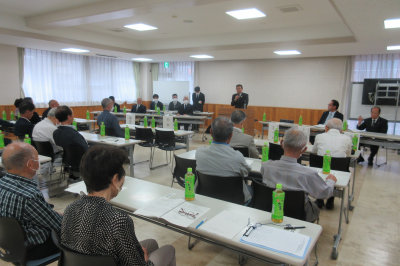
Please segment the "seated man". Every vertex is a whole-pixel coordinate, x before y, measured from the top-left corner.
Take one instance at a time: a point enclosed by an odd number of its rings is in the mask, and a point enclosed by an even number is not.
[[[146,113],[146,106],[142,104],[142,98],[137,98],[137,104],[132,107],[131,109],[131,113]]]
[[[320,211],[317,205],[308,198],[308,195],[318,199],[327,198],[332,197],[334,186],[337,180],[332,174],[328,175],[325,182],[318,174],[316,170],[305,167],[297,163],[297,159],[307,150],[307,137],[303,132],[294,128],[291,128],[285,132],[284,141],[281,140],[281,145],[284,150],[284,154],[280,160],[263,162],[261,168],[261,173],[263,177],[263,181],[269,188],[275,188],[277,183],[282,184],[282,189],[288,191],[304,191],[306,195],[305,200],[305,205],[306,221],[312,222],[318,219]]]
[[[232,138],[229,144],[232,147],[247,147],[249,150],[249,157],[254,158],[259,158],[259,153],[255,145],[253,137],[242,132],[242,128],[245,120],[246,120],[246,115],[243,111],[239,110],[235,110],[231,115],[231,120],[234,125],[233,134]]]
[[[14,135],[21,137],[23,137],[28,134],[31,139],[32,137],[32,133],[35,126],[30,120],[33,116],[35,108],[34,104],[28,101],[23,101],[25,102],[21,103],[19,107],[20,117],[15,124],[14,129]]]
[[[243,155],[238,151],[236,151],[229,146],[230,141],[232,137],[233,128],[233,124],[227,117],[218,117],[213,122],[211,126],[211,134],[213,138],[212,146],[204,146],[197,149],[196,154],[196,170],[204,174],[225,177],[234,177],[238,176],[247,177],[251,169],[251,167],[247,164]],[[248,204],[252,197],[252,192],[250,187],[243,180],[243,189],[245,204]]]
[[[41,120],[41,119],[37,112],[33,112],[33,116],[30,118],[30,122],[35,125],[36,124],[40,122]],[[34,104],[33,99],[30,97],[25,97],[22,102],[21,104],[25,102],[29,102],[33,104]]]
[[[120,126],[118,118],[113,114],[111,112],[113,109],[113,104],[112,100],[108,98],[104,98],[101,103],[101,104],[103,108],[103,112],[99,115],[97,119],[97,123],[100,128],[101,123],[103,122],[106,128],[113,128],[114,130],[115,136],[123,138],[125,137],[123,132]]]
[[[181,105],[182,104],[178,101],[178,97],[177,94],[173,94],[172,97],[172,101],[170,102],[168,111],[178,111],[178,110]]]
[[[58,107],[54,107],[56,108],[53,108],[48,112],[47,117],[36,125],[33,130],[32,138],[34,141],[45,142],[49,142],[52,144],[54,153],[57,153],[62,149],[56,145],[53,136],[54,131],[56,130],[59,122],[58,121],[55,116]]]
[[[158,94],[154,94],[153,97],[153,101],[150,106],[150,110],[155,110],[156,105],[159,109],[160,107],[160,110],[163,110],[163,103],[159,102],[159,98]]]
[[[116,106],[117,108],[117,112],[118,112],[122,111],[120,109],[120,105],[115,102],[115,100],[114,96],[110,96],[109,99],[111,99],[113,104],[113,107],[111,111],[114,112],[115,108]]]
[[[43,112],[42,116],[42,120],[43,120],[48,116],[48,112],[53,108],[59,107],[59,103],[55,100],[50,100],[49,103],[49,108],[48,108]]]
[[[325,111],[318,122],[318,124],[323,124],[325,125],[329,119],[333,118],[337,118],[343,121],[344,116],[338,110],[339,106],[339,102],[336,100],[331,100],[328,105],[328,111]]]
[[[375,132],[380,133],[387,134],[388,126],[388,120],[385,119],[381,117],[380,116],[381,111],[380,107],[374,106],[376,107],[371,108],[371,118],[363,119],[360,115],[358,119],[357,129],[360,130],[364,130],[364,129],[368,132]],[[370,151],[371,151],[370,155],[368,159],[368,166],[373,166],[373,160],[379,149],[379,147],[380,146],[370,145]],[[357,161],[358,162],[363,162],[364,158],[360,155]]]
[[[326,123],[325,128],[325,133],[316,135],[312,152],[322,156],[329,150],[332,157],[336,157],[341,158],[346,157],[351,155],[352,147],[352,141],[350,137],[341,133],[343,128],[343,123],[340,119],[336,118],[332,118]],[[334,205],[334,197],[332,197],[327,200],[326,209],[333,209]],[[320,199],[317,199],[317,204],[320,209],[324,204],[324,200]]]
[[[69,107],[64,105],[57,108],[55,116],[61,124],[53,133],[53,137],[56,145],[61,147],[65,149],[71,146],[80,146],[85,153],[89,148],[88,144],[84,138],[80,133],[76,131],[72,123],[74,119],[73,111]]]
[[[183,104],[178,108],[178,112],[177,114],[178,116],[182,115],[184,116],[193,115],[194,108],[192,107],[194,106],[189,103],[189,98],[188,96],[184,96],[183,100]],[[184,124],[184,129],[187,130],[188,130],[189,124]],[[181,125],[182,124],[179,124],[179,129]]]
[[[41,259],[60,252],[52,240],[51,233],[52,229],[60,234],[60,230],[62,219],[62,215],[53,210],[53,206],[45,201],[41,191],[37,187],[37,183],[32,180],[39,170],[40,166],[38,153],[31,145],[21,142],[16,142],[7,146],[4,150],[2,157],[2,163],[8,173],[0,181],[0,200],[2,203],[0,210],[0,217],[13,217],[17,219],[25,232],[28,244],[28,249],[27,260],[34,260]]]

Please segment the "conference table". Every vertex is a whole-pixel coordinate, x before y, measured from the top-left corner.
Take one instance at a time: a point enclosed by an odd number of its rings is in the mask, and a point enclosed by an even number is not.
[[[349,200],[347,208],[346,206],[345,208],[344,201],[346,189],[349,189],[350,180],[351,176],[351,172],[335,171],[331,170],[331,174],[334,174],[337,179],[333,195],[335,197],[341,198],[340,216],[339,218],[338,233],[333,236],[335,240],[331,256],[333,259],[337,259],[338,255],[338,246],[340,242],[341,238],[342,231],[342,225],[343,213],[346,217],[346,223],[349,223],[348,217],[349,213]],[[252,158],[245,158],[247,163],[252,167],[250,173],[254,174],[261,175],[261,160]],[[178,157],[191,160],[195,160],[196,150],[192,150],[192,151],[176,155]],[[316,170],[321,178],[325,181],[328,175],[322,173],[322,168],[308,167]],[[349,196],[349,190],[348,191],[348,198]]]
[[[240,205],[235,204],[200,195],[197,194],[191,204],[210,208],[210,210],[186,228],[178,226],[161,219],[147,217],[135,214],[134,211],[145,206],[158,198],[167,196],[174,199],[179,198],[184,199],[184,190],[169,187],[130,177],[126,177],[124,187],[117,197],[110,201],[111,204],[130,215],[135,217],[169,229],[190,237],[189,242],[192,237],[198,240],[192,244],[188,245],[190,251],[199,240],[227,249],[240,255],[240,265],[244,265],[245,261],[242,256],[250,257],[263,262],[270,263],[280,263],[277,265],[304,265],[316,243],[322,231],[322,227],[320,225],[286,217],[284,217],[283,223],[298,226],[305,226],[306,228],[300,230],[299,233],[311,237],[311,242],[303,259],[239,242],[247,227],[246,227],[231,239],[226,238],[201,230],[195,228],[206,216],[208,220],[225,210],[248,216],[253,224],[258,222],[263,224],[272,222],[270,218],[271,214],[267,212]],[[79,194],[87,191],[83,181],[69,187],[66,191],[73,193]]]
[[[134,174],[134,169],[133,156],[135,144],[141,143],[143,141],[132,139],[126,140],[123,138],[116,137],[106,136],[103,137],[98,134],[95,134],[83,132],[79,132],[85,139],[88,143],[90,143],[100,145],[106,145],[120,148],[124,147],[128,150],[129,154],[130,162],[130,174],[133,178]]]
[[[89,132],[92,133],[94,127],[91,126],[95,123],[96,123],[96,120],[89,120],[80,118],[76,118],[74,119],[77,124],[84,124],[88,125],[89,129]]]

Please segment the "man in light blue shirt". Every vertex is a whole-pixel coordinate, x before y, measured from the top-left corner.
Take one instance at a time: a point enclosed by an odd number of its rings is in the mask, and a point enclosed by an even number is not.
[[[99,128],[103,121],[106,128],[113,128],[115,133],[115,136],[119,137],[124,138],[124,134],[121,129],[118,118],[113,114],[110,112],[113,108],[114,104],[112,100],[108,98],[104,98],[101,103],[101,104],[103,108],[103,112],[99,115],[97,119],[97,123],[99,126]]]

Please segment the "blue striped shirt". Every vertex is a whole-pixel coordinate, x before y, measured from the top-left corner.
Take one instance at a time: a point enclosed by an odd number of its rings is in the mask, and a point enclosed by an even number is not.
[[[37,184],[33,180],[20,176],[8,173],[0,181],[0,217],[12,217],[17,219],[25,232],[29,245],[43,244],[49,237],[52,229],[60,233],[60,229],[62,220],[62,216],[52,209],[54,206],[46,202],[41,192],[37,187]]]

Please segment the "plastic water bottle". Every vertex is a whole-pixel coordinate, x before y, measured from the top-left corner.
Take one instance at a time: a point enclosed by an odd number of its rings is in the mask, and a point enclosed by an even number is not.
[[[72,124],[74,127],[77,132],[77,123],[75,119],[74,119],[72,123]]]
[[[10,120],[15,120],[15,116],[13,111],[11,111],[10,116]]]
[[[265,142],[264,146],[262,148],[262,162],[268,161],[269,159],[269,143],[267,142]]]
[[[114,112],[117,113],[117,106],[114,107]]]
[[[279,141],[279,132],[277,127],[274,132],[274,143],[278,143]]]
[[[178,123],[177,119],[175,119],[174,124],[174,131],[178,131]]]
[[[213,138],[211,136],[209,143],[209,145],[211,145],[213,140]]]
[[[18,113],[18,120],[20,117],[20,113]]]
[[[346,119],[343,123],[343,131],[346,131],[347,129],[347,121]]]
[[[352,147],[355,152],[357,150],[358,140],[357,134],[354,134],[353,139],[352,137],[352,141],[353,147]]]
[[[130,138],[130,129],[128,125],[126,125],[125,132],[125,140],[129,140]]]
[[[302,125],[303,120],[302,122],[302,116],[300,116],[299,119],[299,126],[303,126]]]
[[[330,152],[331,151],[327,150],[323,157],[323,168],[322,173],[325,174],[330,174],[331,166],[331,157]]]
[[[283,214],[284,206],[285,193],[282,189],[282,184],[278,183],[277,185],[276,183],[276,190],[273,191],[272,200],[273,204],[272,207],[271,220],[275,223],[282,223],[284,212]]]
[[[157,108],[157,114],[160,115],[160,110],[161,112],[160,108]]]
[[[185,176],[185,200],[188,201],[193,201],[195,198],[194,186],[195,180],[195,176],[192,172],[192,168],[188,168],[187,172]]]
[[[90,120],[90,114],[89,110],[87,110],[86,115],[86,120]]]
[[[124,114],[126,114],[126,106],[124,106],[123,111]]]
[[[2,119],[5,121],[7,121],[7,116],[5,111],[3,111],[2,115]]]
[[[25,143],[31,144],[31,139],[30,139],[28,134],[26,134],[24,140]]]
[[[151,128],[155,128],[155,121],[154,117],[152,117],[151,122]]]
[[[163,107],[163,112],[165,112],[165,104]]]
[[[100,126],[100,134],[101,136],[105,136],[105,126],[103,121]]]
[[[5,145],[4,140],[4,135],[0,129],[0,149],[4,149]]]
[[[242,126],[242,130],[241,128],[243,134],[245,130]]]
[[[143,122],[144,124],[144,128],[147,128],[148,127],[148,123],[147,116],[144,117],[144,122]]]

